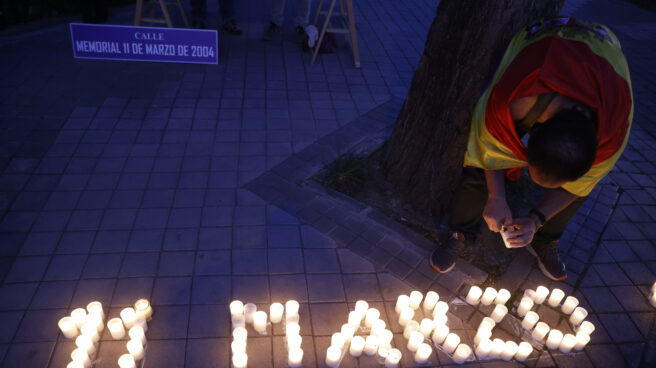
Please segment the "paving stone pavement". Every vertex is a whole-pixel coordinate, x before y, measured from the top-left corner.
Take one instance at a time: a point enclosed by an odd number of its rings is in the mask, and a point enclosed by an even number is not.
[[[74,344],[57,333],[56,320],[92,300],[101,300],[110,318],[142,296],[151,299],[156,312],[149,328],[146,367],[229,367],[230,351],[229,301],[236,299],[257,303],[260,307],[293,298],[300,302],[305,367],[322,366],[331,334],[337,331],[359,298],[380,309],[404,354],[403,367],[413,366],[393,307],[397,296],[415,289],[434,289],[451,302],[449,326],[471,345],[474,329],[489,307],[472,308],[459,302],[469,283],[479,283],[481,275],[464,265],[441,277],[428,273],[416,242],[422,241],[374,214],[298,181],[312,174],[323,155],[314,149],[326,144],[363,141],[388,126],[408,87],[437,4],[432,1],[355,1],[363,68],[353,69],[350,52],[343,46],[337,54],[322,55],[313,67],[293,39],[292,25],[288,23],[282,41],[265,44],[259,38],[267,22],[268,8],[253,0],[238,3],[237,13],[246,29],[244,37],[221,36],[221,63],[217,66],[72,60],[67,25],[0,40],[0,309],[0,364],[4,367],[65,367]],[[528,366],[601,367],[638,366],[654,320],[654,309],[645,302],[650,284],[656,281],[656,189],[653,159],[656,148],[655,75],[650,67],[656,44],[656,16],[621,1],[568,1],[562,12],[605,23],[618,33],[630,64],[636,103],[634,125],[628,147],[616,168],[592,194],[566,232],[561,244],[571,277],[561,288],[580,299],[597,328],[584,352],[566,356],[545,351],[533,353]],[[249,367],[285,366],[282,330],[276,325],[269,335],[248,338]],[[546,282],[525,252],[520,252],[498,284],[518,293]],[[114,341],[104,332],[94,367],[114,366],[125,349],[124,341]],[[515,319],[509,317],[494,334],[519,341]],[[341,366],[379,366],[374,358],[346,358]],[[124,8],[112,15],[112,23],[129,24],[132,11]],[[543,308],[544,319],[567,330],[562,317]],[[451,365],[452,359],[436,349],[431,365]],[[515,366],[515,362],[492,361],[468,366]],[[287,181],[267,184],[273,173]],[[361,220],[378,231],[361,231]],[[283,193],[261,191],[267,188],[284,188]],[[297,205],[303,201],[313,202],[311,208]],[[374,245],[385,252],[369,252]]]

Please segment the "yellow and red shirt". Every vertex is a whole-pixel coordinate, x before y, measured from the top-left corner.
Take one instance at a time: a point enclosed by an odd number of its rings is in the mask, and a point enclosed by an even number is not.
[[[590,108],[596,116],[598,147],[594,164],[584,176],[575,181],[566,183],[563,188],[574,195],[587,196],[598,182],[610,171],[619,158],[627,143],[633,115],[633,98],[628,66],[617,38],[607,27],[595,23],[579,21],[567,16],[539,21],[517,33],[511,41],[488,87],[477,103],[474,112],[464,165],[491,170],[508,169],[509,179],[519,178],[519,169],[527,166],[526,148],[517,133],[509,107],[510,102],[519,98],[556,92],[579,102]]]

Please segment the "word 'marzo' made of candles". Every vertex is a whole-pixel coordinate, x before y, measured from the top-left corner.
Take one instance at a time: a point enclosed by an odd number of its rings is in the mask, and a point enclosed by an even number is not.
[[[71,360],[66,368],[90,368],[94,362],[100,335],[104,329],[104,322],[105,316],[102,304],[97,301],[93,301],[84,308],[74,309],[69,316],[64,317],[59,320],[58,325],[64,337],[70,339],[75,338],[76,349],[71,353]],[[113,340],[123,339],[128,331],[129,340],[126,345],[129,354],[122,355],[118,360],[119,368],[136,368],[138,362],[142,362],[145,357],[147,322],[152,319],[153,311],[149,301],[145,299],[140,299],[132,307],[123,309],[120,313],[120,318],[113,318],[108,321],[107,325]]]
[[[572,296],[565,298],[565,294],[561,289],[555,288],[551,291],[543,286],[538,286],[536,290],[526,289],[516,309],[517,315],[522,318],[521,328],[529,333],[532,340],[537,343],[545,342],[546,347],[551,350],[559,350],[565,354],[569,353],[573,350],[581,350],[590,340],[590,335],[596,327],[590,322],[584,320],[588,313],[584,308],[578,306],[578,300]],[[504,297],[501,301],[495,299],[496,305],[490,316],[482,319],[474,339],[475,353],[479,360],[494,359],[502,359],[508,361],[514,358],[523,363],[533,351],[533,346],[525,341],[518,344],[512,341],[504,341],[498,338],[492,339],[492,331],[496,324],[501,322],[508,312],[507,308],[504,304],[508,300],[505,296],[510,294],[504,288],[498,292],[493,288],[489,287],[483,292],[478,286],[472,286],[466,298],[467,303],[475,306],[479,303],[489,305],[490,295],[504,293]],[[539,315],[531,310],[535,304],[544,304],[554,308],[559,308],[565,315],[569,315],[569,321],[577,335],[566,334],[556,329],[551,329],[548,324],[539,321]]]

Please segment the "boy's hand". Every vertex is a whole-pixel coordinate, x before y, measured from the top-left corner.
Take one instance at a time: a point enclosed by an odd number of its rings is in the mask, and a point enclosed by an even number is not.
[[[523,247],[530,244],[537,230],[535,221],[528,217],[522,217],[514,220],[507,229],[508,236],[506,241],[509,246],[515,248]]]
[[[507,227],[513,222],[512,214],[505,198],[495,197],[490,197],[486,203],[483,213],[483,217],[491,231],[496,232],[501,231],[502,226]]]

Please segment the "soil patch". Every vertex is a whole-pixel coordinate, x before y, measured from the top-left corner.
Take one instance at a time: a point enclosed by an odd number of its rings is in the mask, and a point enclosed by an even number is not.
[[[404,201],[394,187],[386,180],[381,171],[380,165],[383,149],[379,148],[369,155],[346,154],[329,164],[313,178],[327,187],[340,192],[380,211],[396,221],[410,228],[435,244],[440,244],[440,240],[449,234],[445,222],[446,218],[434,218],[418,211]],[[501,276],[518,250],[506,248],[499,234],[489,231],[484,221],[481,221],[481,226],[477,238],[467,242],[468,243],[461,257],[489,273],[488,280],[493,281]],[[544,193],[543,189],[532,182],[525,173],[517,182],[507,182],[506,189],[508,202],[515,216],[526,214],[528,210],[537,204]]]

